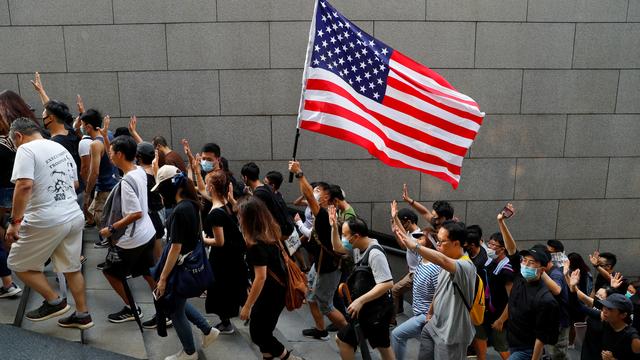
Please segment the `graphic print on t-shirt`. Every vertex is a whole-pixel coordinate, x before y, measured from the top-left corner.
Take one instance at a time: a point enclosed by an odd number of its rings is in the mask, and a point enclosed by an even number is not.
[[[65,200],[71,196],[67,192],[74,193],[73,183],[68,181],[74,177],[69,175],[76,171],[74,165],[73,160],[65,150],[49,158],[44,162],[50,171],[50,175],[53,184],[47,187],[47,191],[53,194],[55,202]]]

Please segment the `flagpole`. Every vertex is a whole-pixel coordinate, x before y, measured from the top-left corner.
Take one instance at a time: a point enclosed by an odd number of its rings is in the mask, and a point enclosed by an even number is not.
[[[308,74],[307,74],[311,59],[313,47],[313,43],[315,38],[315,32],[316,16],[318,5],[319,0],[315,0],[314,5],[314,10],[309,32],[309,36],[302,79],[301,91],[298,115],[296,122],[296,130],[292,158],[295,161],[297,154],[298,143],[300,134],[300,119],[304,106],[304,93],[306,89],[307,78]],[[293,183],[293,177],[294,173],[290,172],[289,177],[289,183]]]

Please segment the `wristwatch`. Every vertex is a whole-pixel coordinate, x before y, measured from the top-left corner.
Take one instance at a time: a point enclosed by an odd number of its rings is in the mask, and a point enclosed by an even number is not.
[[[17,218],[12,217],[14,216],[10,216],[8,219],[9,224],[14,225],[19,225],[23,221],[23,217]]]
[[[297,177],[298,179],[303,177],[304,175],[305,174],[301,171],[300,171],[296,173],[295,175],[296,179]]]

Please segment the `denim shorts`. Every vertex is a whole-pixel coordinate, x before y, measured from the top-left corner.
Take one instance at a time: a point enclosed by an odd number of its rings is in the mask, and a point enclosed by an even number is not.
[[[0,208],[4,208],[8,209],[12,208],[12,201],[14,190],[14,188],[0,188]]]
[[[316,273],[314,284],[310,289],[310,293],[307,299],[317,303],[322,313],[326,314],[333,310],[333,296],[340,282],[341,270],[334,270],[336,271],[320,274]]]

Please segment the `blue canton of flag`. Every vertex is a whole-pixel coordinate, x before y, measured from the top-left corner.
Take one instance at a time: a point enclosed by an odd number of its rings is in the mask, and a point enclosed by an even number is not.
[[[329,3],[321,1],[316,14],[316,29],[311,62],[311,67],[320,68],[327,70],[339,76],[359,93],[373,100],[381,102],[384,96],[387,84],[387,78],[389,70],[389,60],[393,51],[390,47],[366,33],[334,9]]]

